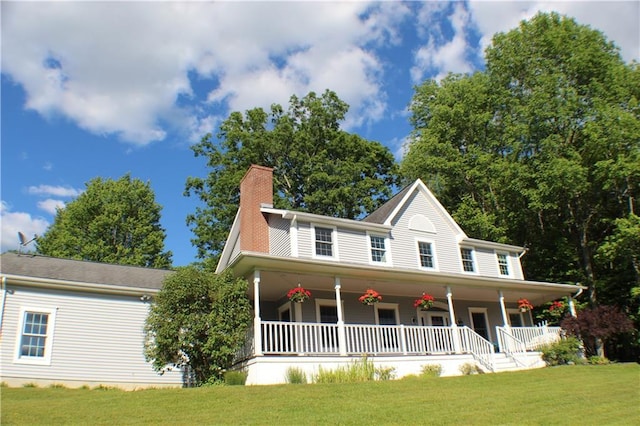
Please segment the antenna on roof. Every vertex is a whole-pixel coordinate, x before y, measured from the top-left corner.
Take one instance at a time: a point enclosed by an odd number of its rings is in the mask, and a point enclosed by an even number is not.
[[[34,236],[31,240],[27,240],[27,238],[22,232],[18,232],[19,242],[20,240],[19,250],[19,254],[21,254],[21,248],[24,247],[30,243],[37,239],[37,235],[34,234]]]

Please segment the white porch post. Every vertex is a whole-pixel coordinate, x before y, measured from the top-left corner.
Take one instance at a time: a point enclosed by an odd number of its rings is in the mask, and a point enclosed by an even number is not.
[[[337,316],[338,338],[339,352],[341,356],[347,356],[346,343],[346,337],[345,326],[343,318],[343,312],[341,300],[341,282],[339,277],[335,277],[334,281],[335,283],[335,288],[336,306]]]
[[[451,324],[452,333],[453,337],[453,341],[454,349],[456,353],[461,353],[461,348],[459,331],[453,305],[452,298],[452,294],[451,287],[447,285],[446,290],[446,294]]]
[[[510,325],[504,301],[504,296],[502,290],[498,290],[499,300],[500,307],[502,316],[503,322],[504,327],[509,327]]]
[[[262,342],[261,329],[260,306],[260,271],[255,269],[253,282],[254,288],[254,354],[258,356],[262,355]]]

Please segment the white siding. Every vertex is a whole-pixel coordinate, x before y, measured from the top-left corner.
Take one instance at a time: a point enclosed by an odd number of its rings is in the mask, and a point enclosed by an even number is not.
[[[340,261],[343,262],[350,263],[369,264],[369,252],[366,232],[362,231],[338,228],[338,238],[340,250]]]
[[[314,247],[313,249],[313,244],[314,238],[312,235],[312,231],[311,227],[309,223],[302,222],[298,222],[298,232],[299,244],[298,242],[299,257],[304,258],[312,258]]]
[[[113,386],[124,385],[131,387],[177,385],[182,383],[181,371],[168,372],[163,375],[158,375],[144,359],[144,324],[148,311],[148,303],[143,303],[139,297],[114,296],[9,286],[13,293],[7,295],[3,322],[1,359],[3,380],[25,382],[43,380],[80,385],[84,383],[100,383]],[[21,334],[18,328],[21,307],[54,307],[56,314],[50,365],[23,364],[14,362],[17,340]]]
[[[391,244],[393,262],[395,267],[418,269],[419,265],[418,251],[416,239],[421,239],[434,242],[435,255],[437,262],[436,269],[442,272],[460,273],[461,267],[459,258],[456,230],[451,228],[447,220],[440,214],[439,209],[432,205],[420,191],[416,191],[397,215],[393,224]],[[415,215],[423,215],[433,224],[437,232],[428,232],[409,229],[409,223]]]
[[[291,256],[289,229],[290,221],[279,216],[273,215],[269,215],[269,228],[270,250],[270,254],[278,256]]]

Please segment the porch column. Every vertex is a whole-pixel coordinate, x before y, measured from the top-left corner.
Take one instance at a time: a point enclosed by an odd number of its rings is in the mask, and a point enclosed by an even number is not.
[[[449,313],[451,321],[451,326],[453,339],[454,351],[457,353],[461,353],[461,349],[459,329],[457,325],[457,322],[454,310],[452,299],[452,294],[451,287],[447,285],[446,290],[446,294],[448,305]]]
[[[341,282],[339,277],[335,277],[334,281],[335,283],[335,287],[336,306],[337,316],[338,338],[339,352],[341,356],[347,356],[346,343],[346,335],[344,322],[343,317],[343,312],[341,300]]]
[[[253,282],[254,288],[254,354],[258,356],[262,355],[262,342],[261,329],[260,306],[260,271],[255,269]]]
[[[502,316],[503,322],[504,327],[509,327],[510,325],[504,301],[504,298],[502,290],[498,290],[499,300],[500,307]]]

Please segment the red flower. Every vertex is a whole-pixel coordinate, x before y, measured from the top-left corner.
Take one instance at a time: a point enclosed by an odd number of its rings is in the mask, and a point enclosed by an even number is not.
[[[297,302],[302,302],[310,298],[311,296],[311,292],[305,289],[300,286],[293,288],[287,293],[287,296],[290,301]]]
[[[527,310],[531,310],[533,309],[533,305],[525,298],[522,298],[517,301],[518,305],[518,308],[522,310],[522,309]]]
[[[358,298],[358,299],[361,303],[369,305],[369,304],[376,303],[382,300],[382,296],[376,291],[372,289],[367,289],[363,295]]]
[[[423,293],[422,297],[414,301],[414,308],[418,308],[419,307],[425,309],[426,309],[430,308],[435,300],[435,298],[429,294]]]
[[[549,308],[549,311],[563,311],[565,307],[564,303],[561,301],[553,301]]]

